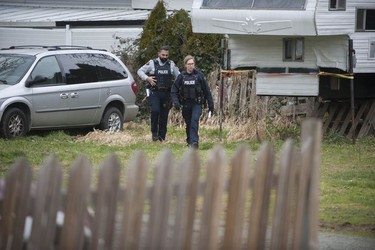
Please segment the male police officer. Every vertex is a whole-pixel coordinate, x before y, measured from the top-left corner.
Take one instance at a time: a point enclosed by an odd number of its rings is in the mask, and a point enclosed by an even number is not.
[[[151,123],[152,141],[164,141],[166,137],[168,116],[170,107],[170,91],[174,80],[180,73],[174,62],[168,59],[169,55],[169,51],[168,47],[164,46],[159,49],[157,58],[151,60],[140,68],[137,73],[141,79],[148,82],[149,95],[148,98],[149,104],[151,108]]]
[[[212,95],[207,83],[202,72],[198,71],[195,67],[195,61],[193,56],[189,55],[184,58],[184,62],[186,70],[181,73],[177,78],[172,87],[171,94],[174,107],[178,110],[182,108],[182,115],[186,124],[186,133],[187,137],[186,140],[189,147],[195,148],[199,148],[199,137],[198,133],[199,125],[199,120],[202,113],[202,108],[207,102],[209,111],[212,113],[214,109],[214,105]]]

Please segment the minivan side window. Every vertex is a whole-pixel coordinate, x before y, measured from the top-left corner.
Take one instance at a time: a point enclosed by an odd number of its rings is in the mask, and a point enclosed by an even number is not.
[[[114,80],[127,78],[127,74],[123,67],[113,58],[107,55],[102,54],[86,53],[77,53],[71,54],[59,55],[59,59],[62,63],[66,78],[67,84],[74,84]]]
[[[113,80],[124,79],[128,77],[127,73],[124,68],[120,64],[120,63],[110,56],[103,54],[101,54],[96,56],[101,57],[101,61],[100,59],[99,62],[97,69],[97,72],[99,80],[100,81],[108,81]]]
[[[62,83],[62,76],[60,68],[55,56],[50,56],[42,58],[41,58],[33,70],[30,76],[31,76],[31,80],[35,83],[32,85],[37,86],[54,85]]]

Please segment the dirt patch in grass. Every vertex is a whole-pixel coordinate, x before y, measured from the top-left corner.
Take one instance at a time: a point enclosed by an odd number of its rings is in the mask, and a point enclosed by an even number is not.
[[[322,223],[318,226],[320,226],[320,228],[334,231],[345,231],[358,232],[362,232],[366,233],[371,234],[374,236],[375,236],[375,225],[354,225],[348,222],[344,222],[346,223],[336,223],[338,224],[330,223]]]

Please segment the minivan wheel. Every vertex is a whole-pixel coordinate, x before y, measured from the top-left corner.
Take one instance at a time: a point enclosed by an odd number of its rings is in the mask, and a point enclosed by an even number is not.
[[[107,108],[103,115],[101,122],[99,126],[100,129],[111,132],[117,132],[123,129],[123,123],[124,123],[122,114],[118,109],[114,107]]]
[[[10,139],[23,136],[27,133],[28,129],[28,122],[27,118],[25,114],[21,109],[17,108],[11,108],[5,112],[3,116],[3,119],[1,125],[1,133],[4,138]]]

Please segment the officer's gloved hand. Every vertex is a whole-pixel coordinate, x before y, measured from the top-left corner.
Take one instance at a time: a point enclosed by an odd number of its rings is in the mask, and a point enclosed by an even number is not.
[[[214,111],[214,108],[213,107],[209,107],[209,111],[208,114],[209,118],[213,115]]]
[[[174,103],[173,105],[176,110],[178,111],[182,108],[181,107],[180,103]]]

